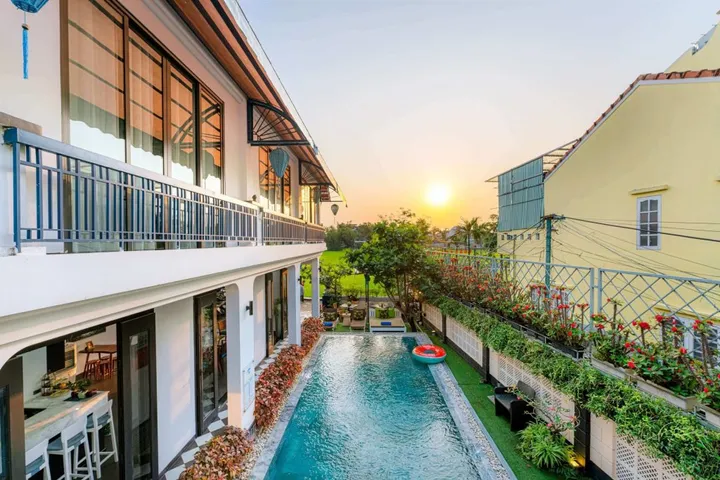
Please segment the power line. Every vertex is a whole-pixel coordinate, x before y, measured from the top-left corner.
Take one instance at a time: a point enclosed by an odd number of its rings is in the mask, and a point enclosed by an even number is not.
[[[649,252],[653,252],[657,254],[677,259],[703,267],[709,268],[713,270],[720,271],[720,268],[715,267],[702,263],[691,260],[690,259],[667,253],[660,250],[646,250]],[[645,261],[653,262],[660,266],[695,276],[701,276],[694,272],[690,272],[659,262],[659,261],[643,257],[634,252],[626,251]],[[634,242],[618,237],[588,226],[583,227],[593,232],[594,232],[634,246],[636,245]],[[574,226],[574,228],[579,229],[579,226]],[[589,233],[580,231],[581,234]],[[569,228],[569,224],[565,226]]]
[[[703,237],[699,237],[668,232],[664,232],[659,230],[656,232],[651,232],[647,229],[641,229],[634,227],[612,224],[608,223],[576,218],[570,217],[564,217],[571,220],[573,220],[588,223],[607,226],[617,228],[638,231],[645,233],[662,234],[662,235],[671,236],[682,238],[690,239],[720,243],[720,239],[716,239]]]
[[[672,224],[674,222],[668,222],[663,220],[659,222],[664,230],[673,230],[694,231],[701,232],[720,233],[720,230],[710,229],[696,228],[692,228],[685,226],[676,226],[668,225],[668,223]],[[588,218],[587,220],[611,222],[622,225],[629,225],[627,226],[637,225],[637,220],[608,220],[602,219]]]
[[[663,219],[662,222],[663,224],[667,223],[672,224],[683,224],[706,225],[720,225],[720,222],[708,222],[686,221],[670,221]],[[608,222],[614,222],[637,223],[637,219],[633,220],[629,219],[613,219],[597,218],[589,217],[586,219],[590,220]]]

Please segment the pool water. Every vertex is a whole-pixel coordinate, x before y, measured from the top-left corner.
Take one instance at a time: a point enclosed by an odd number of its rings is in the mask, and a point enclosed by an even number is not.
[[[347,336],[329,336],[320,348],[313,373],[302,394],[268,471],[266,479],[473,479],[479,476],[428,366],[412,360],[411,351],[416,344],[414,338],[395,336]]]

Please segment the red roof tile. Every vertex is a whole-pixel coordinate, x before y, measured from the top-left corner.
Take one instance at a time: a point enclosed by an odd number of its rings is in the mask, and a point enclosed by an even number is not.
[[[651,73],[639,75],[636,80],[632,82],[597,120],[585,131],[565,154],[561,160],[554,165],[550,172],[562,165],[566,158],[574,152],[578,145],[588,137],[595,127],[599,125],[607,115],[609,115],[614,109],[632,90],[640,81],[649,81],[713,77],[720,77],[720,69],[710,70],[705,69],[695,71]]]

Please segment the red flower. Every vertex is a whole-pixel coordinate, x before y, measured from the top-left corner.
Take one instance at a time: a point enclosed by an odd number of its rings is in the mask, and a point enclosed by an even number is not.
[[[570,331],[568,331],[568,336],[571,337],[572,337],[573,333]]]
[[[600,323],[595,325],[595,328],[599,330],[602,330],[606,327],[602,324]]]
[[[631,322],[632,326],[637,326],[637,321],[634,320]]]
[[[629,360],[627,363],[628,368],[633,369],[637,368],[633,360]]]
[[[672,332],[674,333],[678,332],[678,328],[675,326],[674,325],[671,329]]]
[[[695,330],[699,329],[698,328],[698,325],[699,324],[695,323],[692,328]]]
[[[577,328],[577,323],[573,322],[574,323],[571,323],[570,327],[573,328]]]
[[[626,349],[632,348],[630,347],[632,346],[630,342],[625,342],[624,346],[625,346]]]
[[[708,387],[704,387],[703,390],[704,393],[709,393],[709,391]]]
[[[684,355],[687,354],[687,349],[684,347],[680,347],[679,350],[680,354]]]
[[[657,322],[661,322],[663,321],[665,317],[662,315],[656,315],[655,318]]]
[[[650,326],[648,322],[642,321],[640,322],[639,323],[639,327],[643,330],[649,330],[650,328]]]
[[[617,328],[617,329],[621,331],[622,330],[624,329],[624,325],[620,324],[619,324]]]

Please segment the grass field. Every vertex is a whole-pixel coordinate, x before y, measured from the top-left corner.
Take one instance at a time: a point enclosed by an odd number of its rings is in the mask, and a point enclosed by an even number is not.
[[[341,283],[343,289],[353,288],[359,291],[360,297],[363,297],[365,293],[365,285],[364,276],[360,274],[356,275],[351,275],[344,277]],[[344,258],[344,251],[324,251],[321,257],[321,265],[326,265],[338,263]],[[376,284],[371,279],[370,288],[370,295],[374,297],[381,296],[385,296],[384,290],[381,286]],[[304,289],[304,293],[306,297],[311,297],[311,286],[310,282],[306,282]],[[324,288],[321,284],[321,296],[324,292]]]

